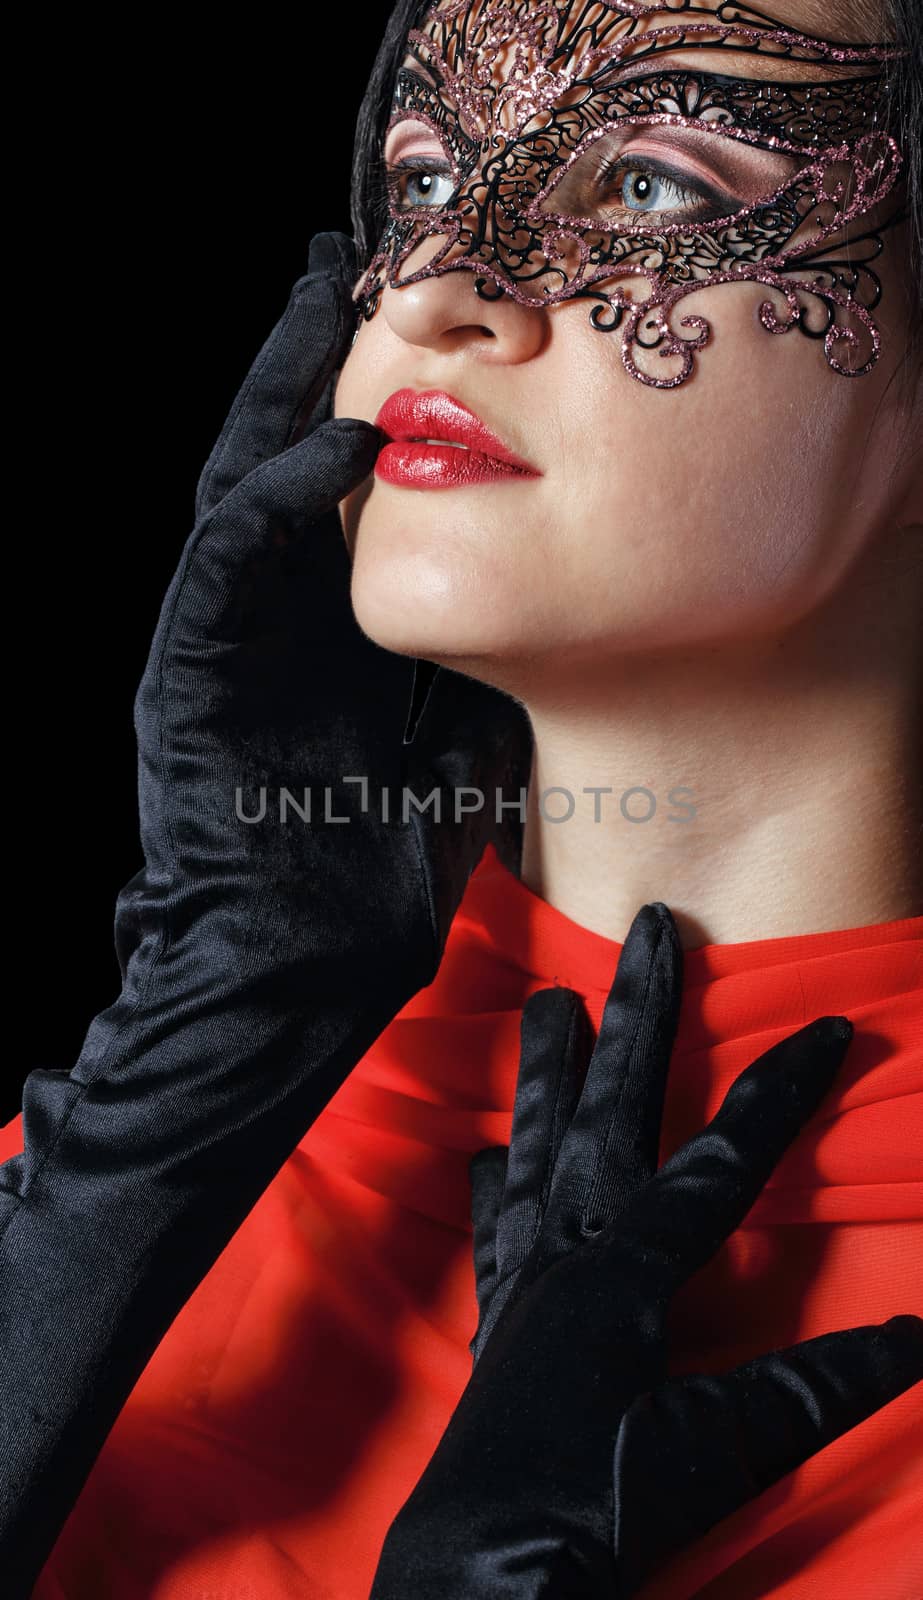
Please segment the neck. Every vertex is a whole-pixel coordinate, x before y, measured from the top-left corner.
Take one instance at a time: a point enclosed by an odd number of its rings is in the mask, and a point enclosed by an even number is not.
[[[568,677],[556,662],[554,683],[517,686],[532,723],[535,744],[520,876],[529,888],[581,925],[622,943],[641,904],[661,899],[672,911],[684,949],[862,926],[923,913],[923,642],[918,618],[923,612],[923,527],[916,525],[901,532],[823,606],[791,627],[756,639],[641,658],[635,655]]]

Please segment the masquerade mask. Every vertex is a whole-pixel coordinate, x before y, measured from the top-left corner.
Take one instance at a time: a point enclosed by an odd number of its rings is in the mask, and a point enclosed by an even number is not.
[[[872,316],[882,288],[870,264],[884,247],[880,234],[904,214],[896,208],[869,233],[846,228],[891,192],[902,164],[899,144],[887,128],[885,72],[813,82],[755,79],[657,65],[666,51],[708,49],[775,59],[879,67],[902,52],[888,44],[860,46],[807,37],[731,0],[433,0],[407,38],[407,60],[398,74],[388,130],[388,222],[372,261],[353,294],[366,321],[376,314],[385,282],[397,288],[447,271],[473,269],[478,296],[548,306],[574,297],[594,300],[589,322],[601,332],[619,331],[622,360],[631,377],[659,389],[684,382],[712,330],[703,317],[686,314],[672,327],[670,315],[686,296],[708,285],[754,280],[779,293],[759,306],[760,321],[771,334],[799,328],[823,343],[830,367],[848,377],[868,372],[878,357],[881,336]],[[441,241],[424,265],[401,271],[422,240]]]

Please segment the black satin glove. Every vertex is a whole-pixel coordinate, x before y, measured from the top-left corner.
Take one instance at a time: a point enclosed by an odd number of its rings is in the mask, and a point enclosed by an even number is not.
[[[844,1056],[853,1028],[844,1017],[820,1017],[764,1053],[736,1078],[713,1120],[657,1170],[663,1094],[679,1013],[682,954],[670,912],[660,903],[642,907],[627,936],[591,1055],[589,1025],[578,996],[565,987],[537,992],[523,1008],[520,1067],[510,1147],[482,1151],[472,1160],[472,1204],[479,1310],[472,1375],[423,1476],[388,1531],[369,1600],[624,1600],[635,1593],[656,1565],[923,1377],[923,1321],[912,1315],[821,1336],[762,1356],[720,1376],[666,1377],[665,1325],[672,1296],[744,1219],[782,1155],[820,1103]]]
[[[117,896],[115,938],[123,984],[117,1000],[93,1020],[73,1070],[34,1070],[23,1087],[23,1152],[0,1167],[0,1389],[2,1400],[0,1536],[4,1596],[27,1595],[129,1391],[174,1317],[346,1075],[405,1003],[434,977],[452,916],[487,840],[498,838],[491,785],[509,789],[529,751],[525,713],[510,698],[456,673],[432,672],[378,646],[360,630],[351,608],[349,559],[336,507],[372,470],[384,437],[367,421],[328,418],[334,381],[357,320],[349,292],[357,275],[353,241],[330,233],[312,240],[308,267],[244,382],[198,484],[194,525],[165,598],[135,703],[143,866]],[[480,787],[488,803],[454,821],[453,785]],[[404,784],[422,801],[436,788],[443,802],[441,821],[401,803]],[[279,808],[284,787],[302,811],[310,788],[311,819]],[[390,792],[390,821],[382,816],[381,788]]]

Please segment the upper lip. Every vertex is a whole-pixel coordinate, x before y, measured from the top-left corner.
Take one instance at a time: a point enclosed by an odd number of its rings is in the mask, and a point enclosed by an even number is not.
[[[473,411],[447,392],[439,390],[420,391],[405,387],[390,395],[379,411],[374,424],[393,440],[421,440],[436,439],[459,444],[526,472],[538,475],[538,469],[510,450]]]

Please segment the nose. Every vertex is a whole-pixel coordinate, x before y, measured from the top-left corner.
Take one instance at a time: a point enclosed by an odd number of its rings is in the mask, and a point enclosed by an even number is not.
[[[549,335],[548,309],[540,304],[524,305],[505,292],[501,293],[492,278],[487,278],[486,293],[497,298],[483,298],[475,291],[475,282],[485,273],[472,266],[442,270],[432,276],[398,287],[384,284],[378,314],[384,317],[391,330],[406,343],[445,354],[465,352],[479,360],[501,364],[516,364],[534,358],[544,347]],[[401,263],[401,278],[420,270],[439,250],[444,241],[428,237]]]

